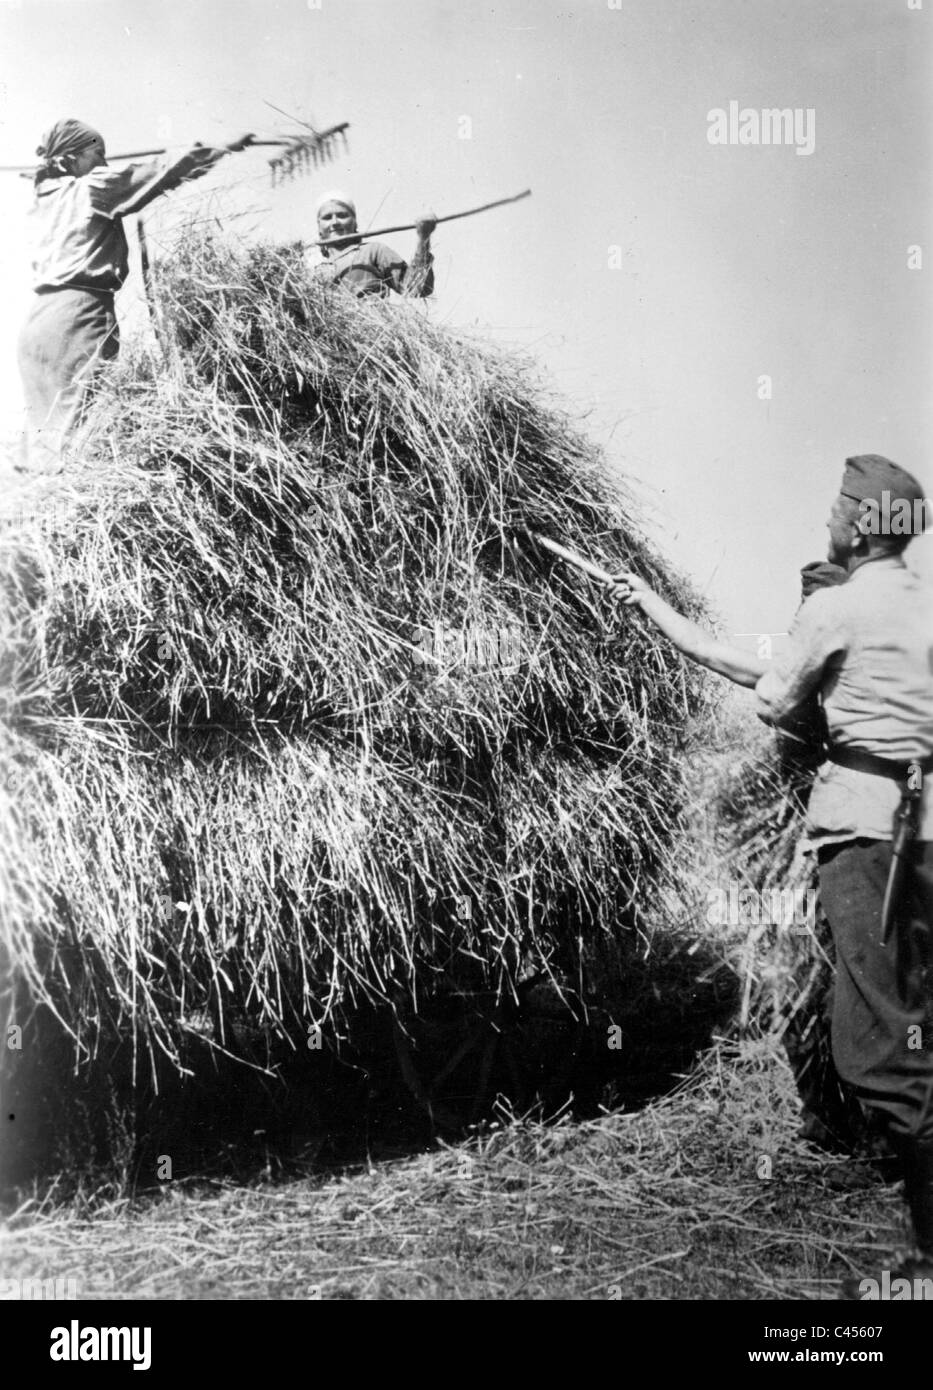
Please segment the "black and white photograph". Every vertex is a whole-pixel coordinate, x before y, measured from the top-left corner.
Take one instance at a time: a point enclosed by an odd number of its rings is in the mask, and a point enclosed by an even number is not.
[[[898,1364],[887,1304],[933,1301],[933,179],[933,2],[903,0],[0,0],[0,1289],[8,1329],[33,1316],[29,1365],[117,1362],[159,1375],[180,1363],[171,1318],[280,1316],[309,1335],[318,1313],[292,1303],[612,1303],[611,1326],[658,1349],[710,1316],[730,1363]]]

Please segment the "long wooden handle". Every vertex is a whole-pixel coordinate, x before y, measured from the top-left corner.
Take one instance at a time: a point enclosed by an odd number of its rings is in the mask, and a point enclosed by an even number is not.
[[[155,296],[147,239],[143,217],[136,217],[136,225],[140,255],[140,262],[145,298],[151,323],[157,344],[164,361],[166,353],[165,343],[163,337],[161,318]]]
[[[308,144],[312,143],[310,137],[298,137],[290,139],[252,139],[243,149],[265,147],[294,146],[303,139],[307,139]],[[167,148],[131,152],[109,156],[107,162],[147,157],[170,153]],[[174,150],[192,148],[188,146],[173,146]],[[203,148],[217,148],[226,149],[226,146],[203,146]],[[337,131],[345,127],[336,127]],[[197,142],[193,147],[198,148]]]
[[[535,542],[592,577],[604,583],[614,583],[614,576],[604,569],[585,558],[574,551],[535,532],[528,532]]]
[[[310,146],[316,142],[311,136],[298,136],[298,137],[263,140],[257,139],[251,141],[245,148],[276,147],[298,147],[303,141]],[[169,154],[169,148],[157,148],[117,154],[108,156],[108,163]],[[18,173],[25,177],[32,177],[37,166],[0,166],[0,173]],[[347,122],[317,134],[316,140],[321,141],[335,134],[341,133],[349,127]],[[181,149],[190,147],[177,146],[172,148]],[[205,148],[226,148],[221,146],[217,147],[205,146]]]
[[[394,225],[371,231],[353,233],[348,236],[319,241],[303,243],[307,246],[320,247],[324,245],[337,245],[345,241],[377,237],[403,231],[413,230],[417,227],[417,223]],[[531,195],[531,190],[527,189],[511,197],[501,199],[460,212],[443,216],[436,219],[438,224],[469,217],[485,211],[517,202]]]

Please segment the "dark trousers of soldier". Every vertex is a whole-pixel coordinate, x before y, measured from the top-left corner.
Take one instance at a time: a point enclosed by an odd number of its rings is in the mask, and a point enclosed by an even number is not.
[[[882,906],[891,860],[891,842],[862,839],[822,848],[819,855],[821,899],[833,933],[837,956],[837,974],[833,1015],[833,1054],[838,1073],[851,1084],[860,1100],[885,1118],[892,1141],[903,1159],[906,1197],[924,1276],[933,1269],[933,1008],[931,1004],[931,941],[933,934],[933,842],[914,842],[893,929],[886,945],[880,941]]]
[[[911,1141],[933,1144],[933,1018],[930,971],[933,936],[933,842],[914,842],[898,916],[887,945],[881,945],[881,911],[891,858],[891,842],[861,839],[823,847],[819,855],[821,900],[831,927],[838,959],[832,1025],[834,1062],[841,1077],[851,1084],[863,1104],[882,1113],[895,1144]]]
[[[104,362],[118,356],[119,336],[112,294],[69,288],[37,293],[19,338],[18,357],[26,408],[28,468],[39,472],[56,471],[65,439],[79,424],[90,398],[96,373]]]

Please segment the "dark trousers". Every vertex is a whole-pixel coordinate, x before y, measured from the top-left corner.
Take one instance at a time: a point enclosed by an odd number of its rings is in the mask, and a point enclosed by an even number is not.
[[[899,912],[888,945],[881,946],[881,910],[891,857],[891,842],[861,839],[823,847],[818,853],[821,900],[833,934],[838,961],[832,1024],[833,1057],[839,1074],[850,1084],[863,1104],[881,1113],[895,1142],[909,1140],[933,1143],[933,1008],[931,1002],[931,941],[933,937],[933,841],[914,842]]]
[[[119,336],[112,294],[66,288],[36,294],[18,343],[18,357],[25,399],[29,467],[38,471],[56,468],[65,439],[80,423],[92,392],[95,378],[103,363],[119,354]]]

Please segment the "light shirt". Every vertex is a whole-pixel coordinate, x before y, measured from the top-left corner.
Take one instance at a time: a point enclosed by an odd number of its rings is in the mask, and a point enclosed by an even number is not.
[[[816,591],[803,603],[792,626],[786,655],[758,680],[756,687],[759,717],[774,725],[787,724],[811,695],[820,692],[830,745],[871,753],[903,764],[933,754],[933,588],[908,570],[901,556],[888,556],[861,563],[841,585]],[[900,793],[896,780],[826,762],[818,770],[810,796],[807,815],[807,840],[812,846],[856,838],[891,839]],[[924,775],[919,838],[933,840],[933,775]]]
[[[413,297],[427,297],[433,292],[434,280],[431,254],[415,259],[410,267],[396,252],[383,243],[369,241],[352,245],[341,251],[335,251],[313,267],[313,274],[326,282],[339,283],[361,297],[370,296],[387,297],[390,290]]]
[[[33,286],[36,290],[70,287],[114,292],[121,287],[128,273],[128,245],[120,218],[140,210],[156,196],[208,171],[224,152],[200,146],[173,163],[162,160],[128,165],[117,170],[104,165],[80,177],[68,175],[44,180],[37,186],[35,203],[29,215],[33,240]]]

